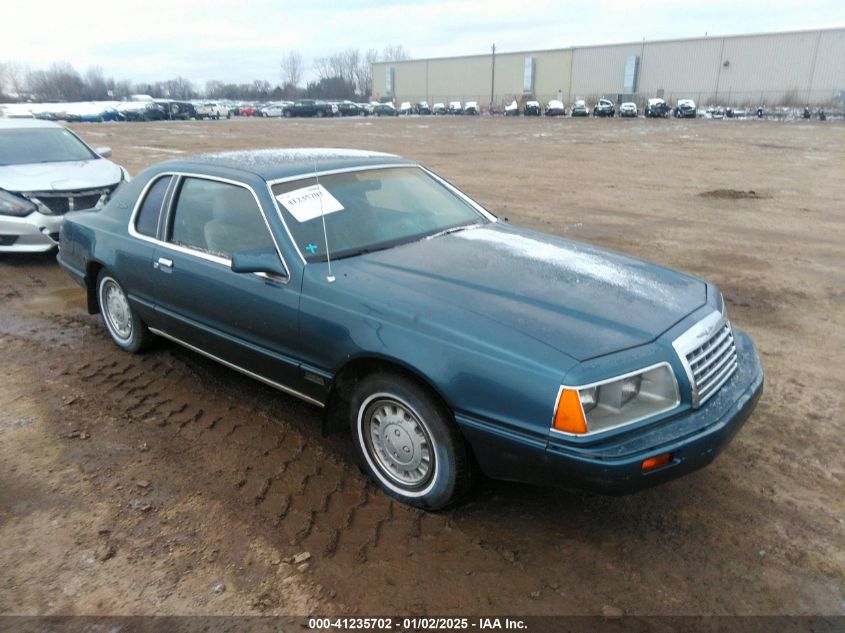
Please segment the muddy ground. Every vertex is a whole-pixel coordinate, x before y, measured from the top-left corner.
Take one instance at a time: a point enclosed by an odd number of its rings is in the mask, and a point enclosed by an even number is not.
[[[246,120],[74,126],[91,145],[111,145],[115,160],[136,173],[148,163],[200,151],[269,146],[342,146],[398,152],[427,164],[511,222],[607,246],[707,277],[723,288],[734,324],[752,333],[766,370],[766,392],[750,422],[710,468],[653,490],[618,498],[484,481],[468,503],[445,513],[428,514],[397,505],[357,471],[347,435],[320,438],[318,410],[168,343],[140,357],[121,353],[111,344],[100,321],[84,312],[83,294],[48,256],[0,256],[0,544],[0,612],[35,614],[446,614],[467,613],[572,614],[845,614],[845,301],[845,124],[718,121],[517,120],[413,118],[398,120]]]

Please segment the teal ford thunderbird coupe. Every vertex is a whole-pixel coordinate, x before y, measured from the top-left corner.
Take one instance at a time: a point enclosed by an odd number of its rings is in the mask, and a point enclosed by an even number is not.
[[[479,473],[501,479],[624,493],[662,482],[709,464],[748,419],[762,391],[763,373],[752,340],[729,323],[721,292],[708,282],[618,253],[562,238],[512,227],[426,168],[395,155],[353,150],[304,149],[242,151],[202,155],[155,165],[121,187],[102,211],[69,214],[61,230],[59,262],[87,291],[89,312],[99,313],[116,346],[137,353],[157,337],[173,341],[324,410],[324,430],[348,427],[364,469],[387,493],[409,504],[436,510],[460,498]]]

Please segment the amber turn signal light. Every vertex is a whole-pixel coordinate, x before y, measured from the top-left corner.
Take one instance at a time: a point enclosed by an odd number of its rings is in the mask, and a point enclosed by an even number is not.
[[[670,462],[671,458],[671,453],[667,453],[646,459],[642,463],[642,471],[644,472],[664,466]]]
[[[577,390],[569,389],[562,389],[553,423],[553,428],[559,431],[576,434],[584,434],[588,431],[582,405]]]

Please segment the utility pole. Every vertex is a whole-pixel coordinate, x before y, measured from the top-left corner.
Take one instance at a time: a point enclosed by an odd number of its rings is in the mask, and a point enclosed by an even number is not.
[[[493,113],[494,105],[495,76],[495,57],[496,47],[494,42],[491,48],[492,53],[491,74],[491,87],[490,110],[491,114]]]

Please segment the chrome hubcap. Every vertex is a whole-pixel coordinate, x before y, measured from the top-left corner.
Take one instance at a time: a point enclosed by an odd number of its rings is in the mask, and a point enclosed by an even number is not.
[[[132,332],[132,322],[130,308],[128,301],[124,293],[115,282],[109,280],[104,282],[103,295],[103,302],[106,316],[113,331],[119,339],[130,339]]]
[[[371,454],[384,474],[404,486],[418,486],[425,483],[430,477],[433,470],[434,458],[430,439],[425,427],[413,412],[402,404],[394,400],[381,399],[371,404],[365,414],[365,428]]]

